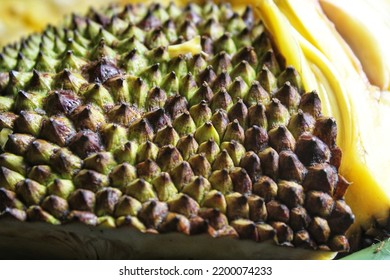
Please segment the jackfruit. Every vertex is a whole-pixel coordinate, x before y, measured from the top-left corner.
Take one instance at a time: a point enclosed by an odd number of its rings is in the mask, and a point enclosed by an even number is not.
[[[295,34],[282,15],[270,1],[260,1],[252,6],[232,8],[230,4],[207,2],[202,5],[190,3],[182,7],[172,4],[130,4],[124,7],[113,5],[99,11],[91,10],[86,16],[72,15],[62,27],[49,26],[42,34],[34,34],[19,42],[4,48],[0,63],[0,92],[4,101],[1,110],[1,194],[0,198],[2,246],[7,249],[49,235],[57,236],[57,246],[64,248],[63,242],[74,247],[78,240],[86,240],[99,249],[72,252],[68,250],[54,252],[55,256],[94,258],[126,257],[169,258],[333,258],[337,252],[347,252],[350,246],[345,234],[355,220],[355,215],[343,198],[349,184],[338,171],[342,166],[340,146],[346,148],[338,133],[336,122],[341,121],[341,138],[345,136],[345,123],[336,112],[334,119],[330,113],[327,92],[314,79],[307,63],[302,63],[302,51]],[[31,236],[22,233],[12,234],[24,226]],[[54,253],[49,244],[43,254]],[[110,250],[124,245],[116,255]],[[60,236],[74,236],[64,241]],[[85,233],[85,224],[92,233]]]

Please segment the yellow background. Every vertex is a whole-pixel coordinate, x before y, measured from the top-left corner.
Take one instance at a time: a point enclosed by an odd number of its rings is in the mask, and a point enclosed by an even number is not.
[[[49,23],[55,24],[61,21],[64,17],[64,15],[74,12],[79,13],[85,13],[90,6],[98,7],[104,5],[114,2],[129,2],[129,0],[114,0],[110,1],[106,0],[0,0],[0,46],[17,41],[22,37],[36,31],[40,31]]]

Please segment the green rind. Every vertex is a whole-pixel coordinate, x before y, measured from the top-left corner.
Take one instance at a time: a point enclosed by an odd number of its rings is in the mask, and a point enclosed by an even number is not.
[[[371,246],[357,252],[342,258],[342,260],[390,260],[390,239],[387,239],[389,240],[379,242],[379,243],[374,244]]]

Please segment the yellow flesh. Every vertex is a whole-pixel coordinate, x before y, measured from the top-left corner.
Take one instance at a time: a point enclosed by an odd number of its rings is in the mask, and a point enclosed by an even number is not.
[[[326,14],[335,25],[338,31],[348,43],[357,55],[371,83],[383,89],[390,89],[390,55],[389,51],[390,45],[390,39],[388,35],[390,32],[390,21],[388,16],[390,12],[390,2],[382,0],[375,1],[375,4],[366,0],[345,0],[341,1],[329,0],[320,0],[321,6]]]

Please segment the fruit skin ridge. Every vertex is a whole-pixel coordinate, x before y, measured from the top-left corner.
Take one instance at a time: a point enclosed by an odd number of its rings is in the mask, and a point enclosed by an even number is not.
[[[93,133],[96,128],[97,123],[95,119],[98,113],[92,114],[93,118],[89,117],[81,122],[81,125],[90,128],[91,132],[86,131],[81,133],[77,133],[77,134],[70,143],[70,148],[83,158],[87,157],[90,154],[99,151],[102,145]],[[104,107],[103,104],[106,105],[111,103],[114,104],[114,101],[105,88],[97,83],[92,87],[79,88],[91,102],[100,107]],[[104,83],[110,80],[113,76],[109,77],[110,73],[119,73],[117,69],[108,61],[104,61],[103,63],[95,65],[90,69],[88,69],[89,79],[96,80]],[[65,139],[75,133],[71,128],[69,131],[70,125],[64,125],[69,130],[60,132],[57,128],[57,124],[67,120],[55,119],[51,119],[46,126],[56,132],[56,138],[50,139],[60,145],[62,145],[69,140]],[[40,101],[39,96],[29,96],[28,93],[18,92],[18,101],[17,106],[28,109],[32,106],[35,109],[39,108],[39,103]],[[157,63],[144,70],[141,74],[145,79],[149,86],[153,86],[156,82],[156,78],[160,79],[158,73],[161,64]],[[55,151],[57,146],[51,146],[44,142],[35,141],[33,145],[36,150],[41,153],[37,158],[29,159],[37,163],[41,163],[43,164],[48,162],[47,156],[42,148],[47,146],[49,151]],[[152,126],[149,130],[147,121],[140,121],[142,122],[136,123],[145,134],[139,135],[134,134],[130,136],[135,142],[152,138],[153,130],[159,130]],[[217,131],[213,129],[213,125],[206,122],[207,125],[203,127],[201,131],[198,132],[198,135],[202,135],[197,137],[195,132],[195,140],[202,142],[208,138],[208,136],[202,136],[209,133],[209,135],[217,142],[221,141]],[[99,31],[104,38],[99,44],[99,48],[95,49],[91,56],[101,55],[108,56],[112,55],[112,53],[109,48],[111,48],[105,44],[105,40],[109,41],[112,39],[107,35]],[[249,80],[253,79],[250,66],[248,63],[237,64],[237,71],[241,71],[241,76]],[[147,190],[151,188],[143,180],[136,182],[141,188],[145,188],[145,192],[142,190],[142,196],[139,197],[140,200],[145,200],[154,196]],[[79,173],[76,184],[83,184],[83,182],[88,182],[88,178],[93,178],[97,176],[101,176],[89,171],[87,172]],[[234,149],[238,149],[239,145],[231,143],[234,145],[230,148],[233,149],[230,155],[235,165],[239,163],[238,159],[239,159],[238,155]],[[29,184],[25,184],[19,187],[20,190],[35,188],[42,188],[38,185],[30,184],[30,182],[26,182]],[[204,78],[212,80],[213,79],[211,69],[208,69],[203,72]],[[238,131],[235,137],[234,133],[225,140],[236,141],[240,139],[240,135]],[[166,138],[167,144],[174,144],[178,141],[172,135]],[[77,117],[82,116],[81,113],[85,111],[88,115],[92,108],[93,107],[74,112]],[[143,105],[147,103],[151,104],[151,100],[143,97],[141,100],[137,100],[138,103]],[[100,187],[93,182],[87,186],[93,191],[97,191]],[[99,173],[105,173],[104,166],[100,167],[92,165],[95,169],[99,168]],[[173,165],[169,163],[161,168],[168,170]],[[227,110],[232,105],[228,103],[222,104]],[[82,197],[85,201],[88,196],[88,192],[84,192]],[[201,156],[191,161],[197,162],[203,160]],[[139,79],[134,79],[135,84],[142,84]],[[276,124],[279,122],[285,122],[284,118],[276,120]],[[163,164],[162,156],[164,155],[160,154],[161,158],[156,161]],[[221,97],[226,98],[228,95],[222,91]],[[124,96],[118,95],[114,98],[127,98]],[[44,59],[43,55],[39,54],[38,59]],[[191,96],[193,92],[186,92],[187,96]],[[34,73],[35,77],[39,80],[39,74]],[[207,167],[205,167],[205,171],[199,170],[202,174],[207,171]],[[133,193],[129,187],[126,191],[132,194]],[[167,151],[175,151],[170,147],[168,147]],[[92,162],[96,161],[96,159],[87,158]],[[96,69],[105,70],[96,73]],[[104,179],[102,176],[101,179],[105,187]],[[44,63],[39,67],[47,67]],[[236,227],[240,226],[241,224],[237,222]],[[65,72],[64,74],[69,76],[69,72]],[[74,216],[79,220],[81,216]],[[269,125],[273,126],[275,124],[271,122]],[[34,212],[31,212],[31,217],[33,217]],[[229,46],[226,45],[227,50],[229,51]],[[64,158],[60,156],[57,158],[61,159]],[[161,102],[157,98],[156,102]],[[237,127],[235,123],[232,127]],[[148,196],[144,197],[148,192],[149,192]],[[37,99],[30,100],[32,97]],[[39,87],[42,84],[40,80]],[[72,84],[73,87],[78,85]],[[89,32],[97,32],[92,30]],[[186,77],[186,79],[190,79],[190,77]],[[84,143],[88,143],[87,147]],[[234,73],[234,69],[233,71],[230,73]],[[79,77],[81,80],[83,77]],[[230,146],[226,146],[228,149]],[[99,161],[103,159],[102,157]]]

